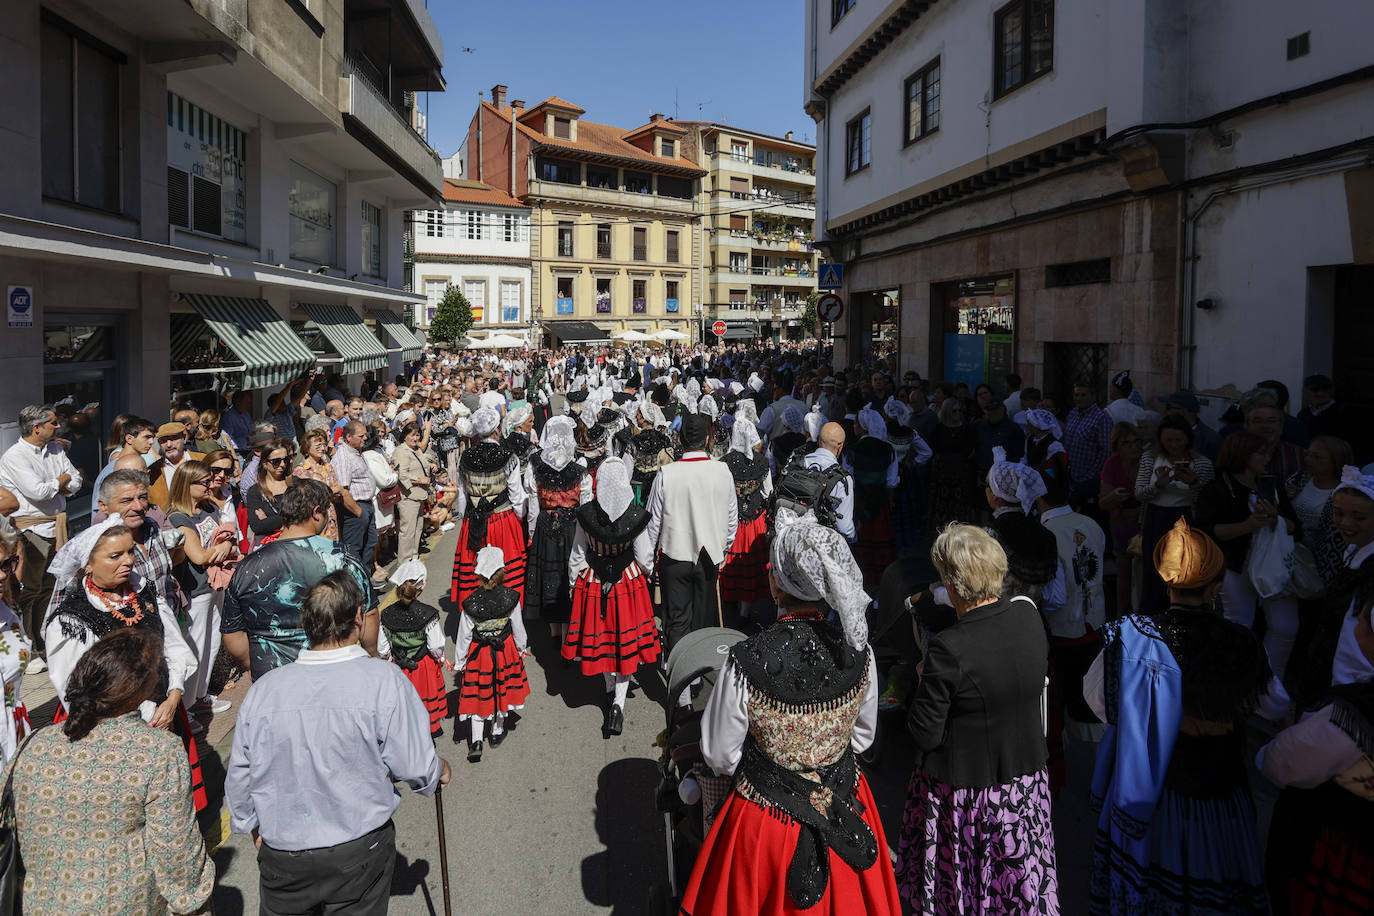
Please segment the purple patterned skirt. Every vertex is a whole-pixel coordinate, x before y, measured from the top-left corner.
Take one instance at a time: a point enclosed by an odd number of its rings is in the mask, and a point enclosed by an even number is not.
[[[1044,769],[1017,778],[1008,783],[985,788],[957,788],[931,778],[918,768],[911,778],[895,869],[900,895],[920,914],[1035,914],[1057,916],[1059,910],[1050,796],[1047,773]]]

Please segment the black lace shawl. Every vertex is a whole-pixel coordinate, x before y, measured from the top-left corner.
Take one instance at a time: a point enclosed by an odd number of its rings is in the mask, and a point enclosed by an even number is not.
[[[529,459],[530,453],[534,446],[530,439],[521,433],[512,431],[501,440],[500,444],[512,454],[523,462]]]
[[[460,467],[480,473],[490,473],[506,468],[512,456],[512,452],[502,444],[491,440],[485,440],[471,446],[465,451],[460,459]]]
[[[1331,689],[1330,701],[1332,706],[1331,721],[1355,743],[1366,756],[1374,757],[1374,680],[1337,686]]]
[[[491,589],[478,588],[462,603],[462,611],[476,623],[496,620],[511,616],[519,602],[519,594],[515,589],[505,586],[498,586]]]
[[[791,706],[826,708],[848,700],[860,686],[867,671],[867,652],[857,651],[846,642],[839,625],[817,620],[792,619],[779,621],[768,629],[737,644],[729,652],[750,683],[751,690],[771,700]]]
[[[561,469],[556,469],[547,464],[542,457],[542,453],[536,453],[531,459],[531,467],[536,484],[548,490],[555,491],[569,490],[579,485],[582,479],[588,472],[586,466],[573,459]]]
[[[384,610],[381,617],[381,623],[389,632],[405,633],[416,632],[424,629],[439,616],[439,610],[432,606],[417,600],[408,605],[400,601],[396,601]]]
[[[1212,722],[1231,722],[1248,717],[1268,687],[1272,672],[1263,646],[1250,630],[1202,610],[1175,606],[1153,617],[1155,632],[1169,647],[1181,670],[1184,714]]]
[[[62,633],[66,638],[79,638],[83,630],[89,632],[97,640],[115,630],[123,624],[107,611],[93,607],[82,583],[71,590],[53,612],[53,617],[57,619]],[[158,610],[156,589],[149,581],[136,597],[144,616],[134,626],[150,629],[161,636],[163,632],[163,624]]]

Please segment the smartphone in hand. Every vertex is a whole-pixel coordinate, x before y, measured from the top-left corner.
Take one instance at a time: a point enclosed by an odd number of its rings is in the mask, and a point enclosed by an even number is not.
[[[1278,499],[1277,478],[1273,475],[1266,474],[1259,477],[1257,481],[1256,490],[1257,497],[1261,500],[1266,501],[1276,507],[1278,506]]]

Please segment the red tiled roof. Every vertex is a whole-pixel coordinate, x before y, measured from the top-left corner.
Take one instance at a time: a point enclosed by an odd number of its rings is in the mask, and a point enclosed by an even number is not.
[[[545,147],[593,156],[602,156],[641,163],[646,166],[656,166],[690,173],[694,175],[705,175],[706,171],[692,161],[680,156],[670,158],[657,156],[626,141],[624,128],[600,124],[579,118],[577,122],[577,141],[550,137],[520,121],[529,111],[516,111],[517,128],[534,143]],[[512,114],[509,107],[499,108],[486,101],[480,103],[508,123]]]
[[[653,130],[661,130],[672,134],[687,135],[687,130],[668,120],[653,121],[627,132],[623,136],[627,140]]]
[[[443,199],[450,202],[484,204],[507,207],[529,209],[528,205],[504,192],[482,182],[460,179],[444,178]]]
[[[535,105],[531,110],[537,109],[545,106],[561,108],[576,112],[580,115],[585,113],[585,110],[575,104],[560,98],[554,95]]]

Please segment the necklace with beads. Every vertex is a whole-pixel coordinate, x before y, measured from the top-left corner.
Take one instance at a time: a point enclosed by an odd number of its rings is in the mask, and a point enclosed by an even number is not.
[[[127,627],[136,624],[143,619],[143,610],[135,595],[123,596],[106,591],[95,584],[89,576],[86,581],[86,585],[91,594],[99,601],[110,615]],[[122,610],[132,604],[134,609],[134,614],[126,614]]]

